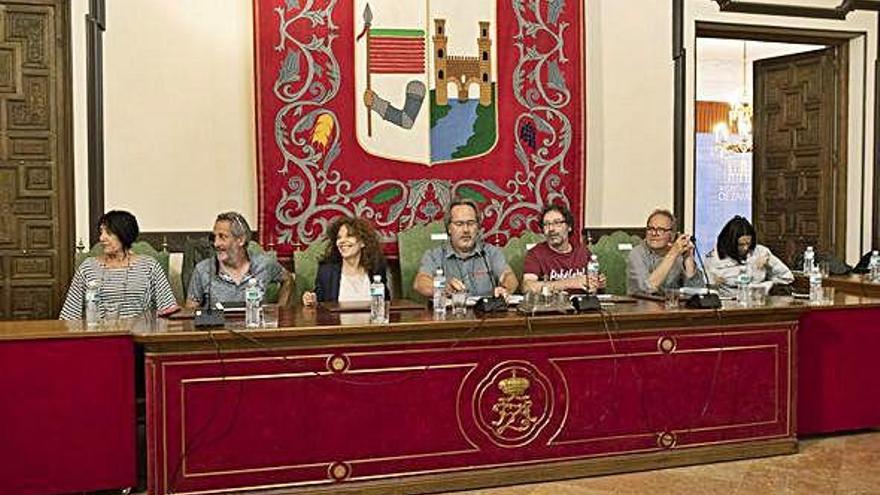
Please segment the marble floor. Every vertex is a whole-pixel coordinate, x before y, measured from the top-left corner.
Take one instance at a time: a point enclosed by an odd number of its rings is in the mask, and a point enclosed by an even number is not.
[[[818,495],[843,494],[880,494],[880,431],[875,431],[801,440],[799,453],[793,455],[607,476],[454,493],[458,495],[562,495],[699,494],[703,495],[790,494]]]
[[[801,440],[799,454],[651,471],[468,491],[450,492],[444,495],[666,495],[690,494],[711,495],[761,495],[768,494],[827,495],[836,494],[857,495],[880,494],[880,429],[855,433]],[[289,490],[275,490],[267,492],[249,492],[241,495],[284,495],[297,493]]]

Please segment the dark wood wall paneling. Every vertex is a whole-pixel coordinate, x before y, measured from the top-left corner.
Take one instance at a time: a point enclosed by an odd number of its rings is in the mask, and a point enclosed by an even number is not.
[[[73,231],[72,88],[69,2],[65,0],[9,0],[3,2],[0,17],[2,37],[0,41],[0,185],[0,319],[33,319],[54,318],[57,314],[70,272]]]

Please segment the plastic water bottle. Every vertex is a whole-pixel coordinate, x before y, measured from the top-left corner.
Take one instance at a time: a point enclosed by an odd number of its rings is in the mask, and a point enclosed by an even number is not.
[[[385,316],[385,287],[379,275],[374,275],[370,287],[370,323],[387,323]]]
[[[877,250],[873,250],[869,262],[869,271],[870,281],[877,283],[880,283],[880,254]]]
[[[809,276],[810,288],[810,303],[816,304],[821,303],[823,299],[822,280],[822,275],[818,267],[814,266]]]
[[[433,278],[433,306],[435,315],[446,315],[446,299],[445,295],[446,283],[446,278],[442,269],[443,268],[437,268]]]
[[[736,279],[737,285],[737,303],[742,306],[747,306],[749,302],[749,285],[751,281],[751,275],[748,267],[744,265],[740,267],[740,271]]]
[[[245,323],[248,328],[257,328],[261,326],[261,312],[262,292],[255,278],[251,278],[245,291],[245,300],[246,306]]]
[[[592,255],[587,265],[587,289],[590,294],[595,294],[598,290],[598,286],[597,286],[600,269],[598,259],[596,255]]]
[[[803,267],[803,271],[804,275],[809,276],[811,275],[815,266],[815,254],[812,246],[808,246],[804,254]]]
[[[86,287],[84,304],[85,306],[85,321],[89,327],[97,326],[99,321],[99,315],[98,304],[100,283],[96,280],[92,280],[87,283]]]

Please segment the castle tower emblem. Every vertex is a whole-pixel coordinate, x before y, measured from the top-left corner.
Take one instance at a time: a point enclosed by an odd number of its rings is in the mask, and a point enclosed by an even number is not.
[[[497,23],[497,2],[472,2],[464,9],[451,9],[448,2],[433,0],[402,2],[395,0],[351,0],[359,18],[355,23],[354,42],[354,102],[357,143],[368,153],[383,158],[429,165],[475,158],[490,152],[497,143],[496,35],[494,30]]]

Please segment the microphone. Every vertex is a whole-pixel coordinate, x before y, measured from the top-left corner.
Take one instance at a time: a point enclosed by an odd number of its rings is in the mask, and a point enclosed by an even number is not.
[[[717,309],[721,308],[721,302],[718,295],[709,292],[709,281],[707,273],[699,251],[697,247],[696,238],[692,235],[689,239],[694,245],[694,255],[696,258],[703,276],[706,288],[705,294],[696,294],[692,296],[686,301],[685,306],[692,309]]]
[[[211,327],[221,327],[225,325],[225,315],[222,310],[212,307],[212,290],[213,280],[216,276],[217,264],[216,254],[212,253],[211,258],[208,285],[207,290],[206,305],[202,308],[195,311],[194,318],[194,325],[196,328]]]
[[[484,245],[481,245],[479,248],[478,254],[482,260],[487,270],[487,274],[488,274],[492,283],[493,289],[499,286],[499,282],[496,278],[494,272],[490,266],[486,258]]]
[[[474,307],[474,311],[481,313],[502,311],[506,311],[507,307],[507,303],[505,299],[501,297],[494,296],[494,289],[500,285],[485,256],[484,246],[480,245],[478,255],[482,260],[487,269],[487,273],[492,283],[492,295],[479,298]]]

